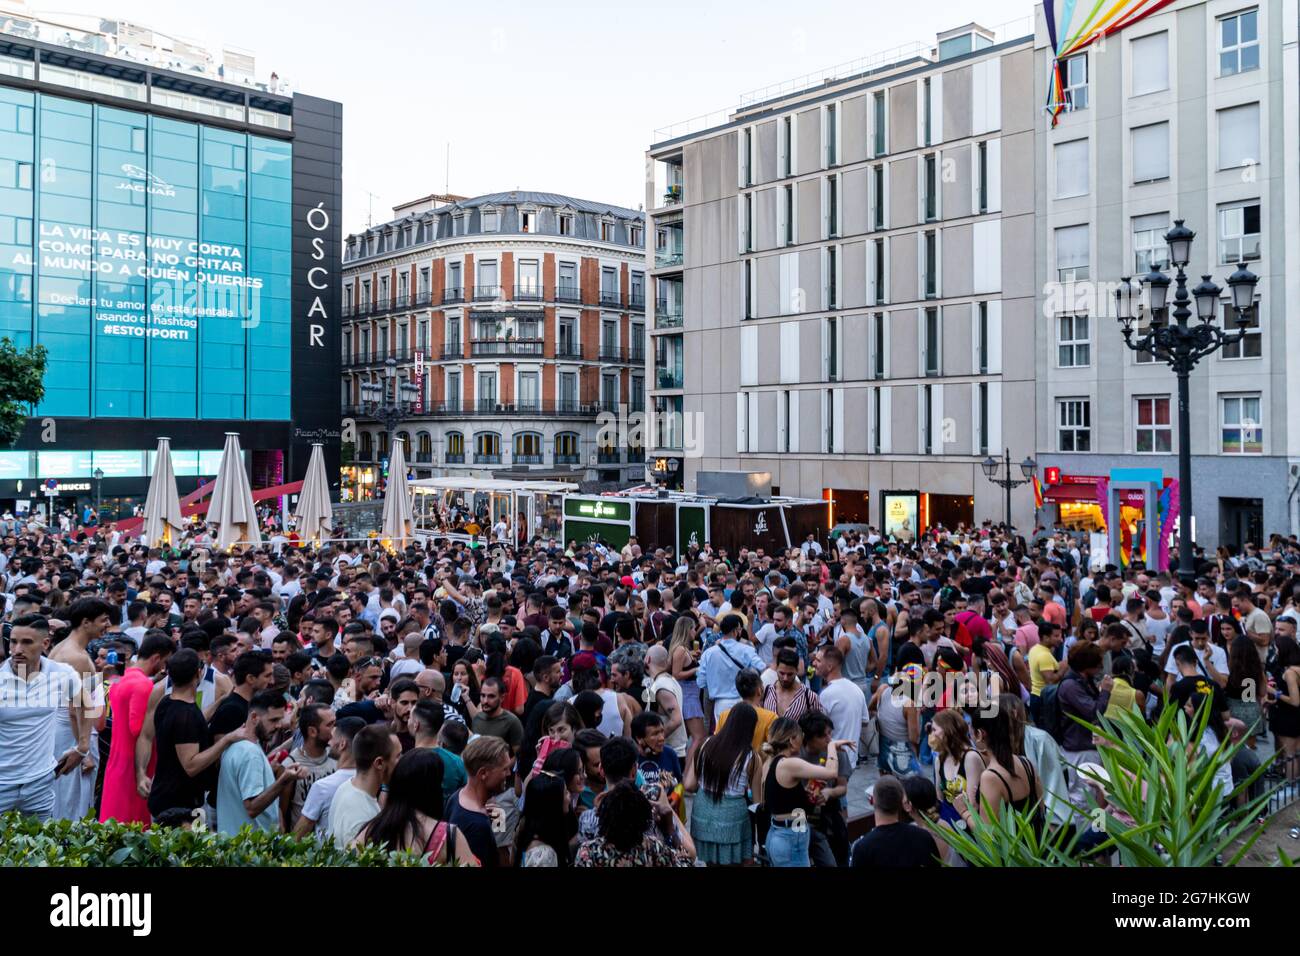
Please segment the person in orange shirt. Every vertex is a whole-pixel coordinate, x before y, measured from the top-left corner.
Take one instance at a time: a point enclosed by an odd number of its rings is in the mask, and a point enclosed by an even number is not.
[[[1052,584],[1045,582],[1040,584],[1039,595],[1042,604],[1041,617],[1055,625],[1064,632],[1067,627],[1067,614],[1064,606],[1055,601],[1056,589]]]

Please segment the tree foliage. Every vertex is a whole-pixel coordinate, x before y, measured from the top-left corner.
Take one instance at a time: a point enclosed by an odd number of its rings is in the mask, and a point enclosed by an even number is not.
[[[29,349],[20,349],[8,338],[0,338],[0,447],[12,447],[19,437],[29,415],[29,408],[43,399],[45,390],[43,381],[47,365],[47,354],[45,348],[39,345]]]

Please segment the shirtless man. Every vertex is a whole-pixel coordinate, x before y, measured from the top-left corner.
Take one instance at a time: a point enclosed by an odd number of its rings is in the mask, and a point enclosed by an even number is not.
[[[49,652],[49,659],[73,668],[82,680],[81,695],[56,717],[55,752],[56,760],[72,749],[83,755],[78,768],[61,775],[56,779],[54,817],[58,819],[79,819],[86,815],[93,800],[98,756],[97,736],[93,732],[94,723],[103,704],[103,696],[92,660],[87,649],[89,644],[103,636],[113,624],[117,613],[110,603],[97,598],[85,598],[72,603],[67,612],[72,631]]]

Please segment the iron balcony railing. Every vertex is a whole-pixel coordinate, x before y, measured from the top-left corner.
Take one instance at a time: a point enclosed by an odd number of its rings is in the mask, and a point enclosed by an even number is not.
[[[544,456],[539,454],[533,455],[514,454],[512,457],[512,463],[519,464],[537,464],[539,465],[544,463]]]
[[[634,311],[644,312],[646,301],[643,293],[634,293],[629,295],[629,308]]]
[[[581,291],[579,286],[562,283],[556,287],[555,301],[566,303],[581,303]]]
[[[483,340],[471,340],[471,355],[477,357],[490,357],[520,355],[525,356],[542,356],[544,349],[544,341],[540,339],[521,339]]]
[[[607,363],[624,363],[643,364],[645,360],[645,352],[644,347],[638,348],[630,348],[626,353],[621,348],[614,346],[602,346],[599,353],[599,361]]]
[[[580,463],[580,455],[574,454],[562,454],[556,453],[554,456],[554,463],[558,465],[563,464],[576,464]]]
[[[462,341],[458,339],[446,341],[443,347],[441,355],[443,360],[464,358],[464,351]]]
[[[464,289],[459,287],[446,288],[443,293],[442,300],[443,304],[459,303],[464,302]]]
[[[458,454],[448,453],[444,456],[446,464],[463,464],[465,461],[465,456],[462,452]]]
[[[502,291],[501,287],[496,285],[476,285],[473,291],[473,300],[477,302],[480,301],[494,301],[501,297]]]
[[[499,453],[495,454],[481,453],[474,453],[474,464],[500,464],[502,461],[502,457]]]
[[[472,402],[446,401],[433,403],[425,414],[431,417],[546,417],[595,418],[602,411],[597,402],[542,401],[528,402],[503,402],[495,400],[477,400]]]
[[[602,289],[600,293],[600,306],[613,307],[617,308],[622,306],[621,296],[617,290],[612,290]]]
[[[387,351],[379,350],[372,350],[361,352],[357,352],[350,356],[345,356],[342,363],[345,368],[353,368],[386,363],[387,359],[392,358],[399,363],[404,363],[413,360],[415,352],[424,350],[404,347],[400,348],[391,348]]]

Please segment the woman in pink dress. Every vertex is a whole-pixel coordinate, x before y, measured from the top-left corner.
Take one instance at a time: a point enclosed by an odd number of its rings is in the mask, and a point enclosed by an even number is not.
[[[154,686],[153,677],[162,672],[174,646],[170,637],[161,631],[147,632],[136,658],[136,666],[127,668],[123,676],[110,690],[109,699],[113,724],[109,755],[103,783],[99,820],[103,822],[112,819],[124,824],[140,822],[147,827],[151,821],[146,799],[138,793],[135,769],[136,744],[147,716],[149,699]],[[148,773],[152,777],[154,757],[151,757]]]

